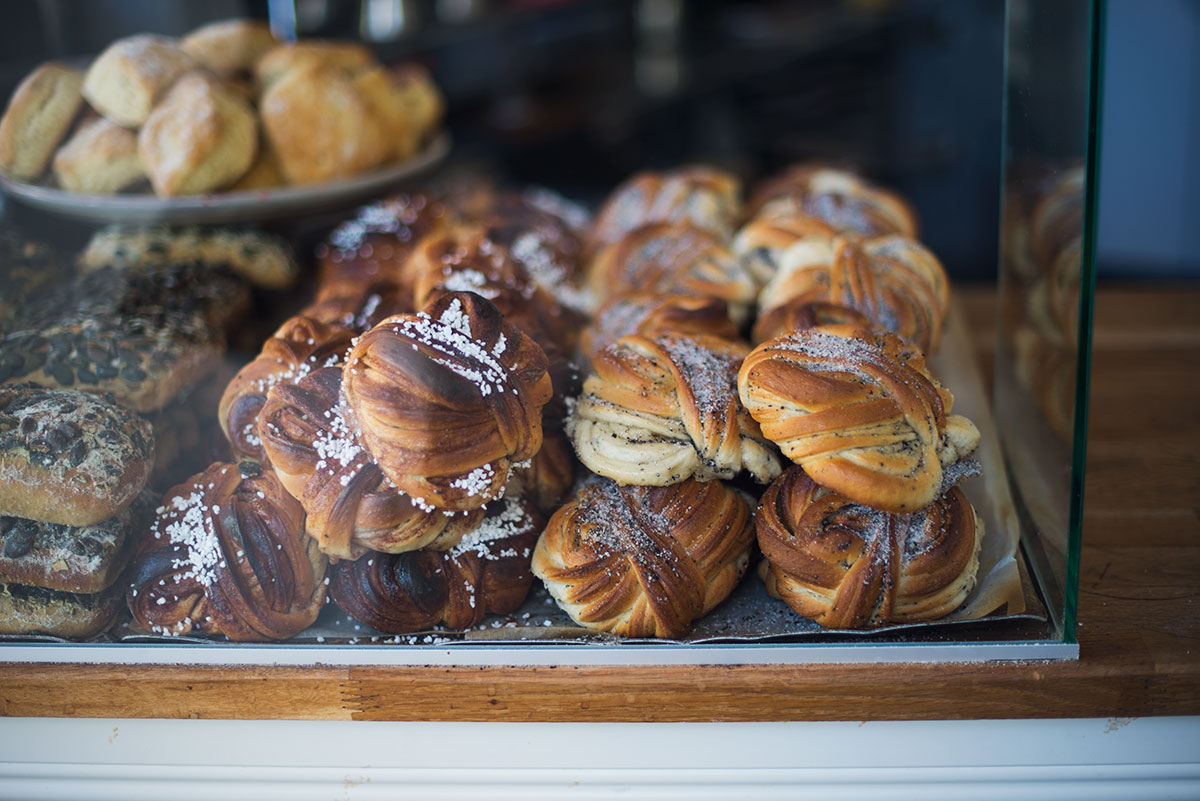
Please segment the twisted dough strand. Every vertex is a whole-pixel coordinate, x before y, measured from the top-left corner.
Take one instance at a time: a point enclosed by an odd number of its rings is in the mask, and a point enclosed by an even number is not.
[[[908,516],[876,511],[820,487],[798,467],[792,467],[773,483],[764,494],[756,515],[757,539],[766,559],[759,570],[770,595],[784,600],[796,612],[829,628],[856,628],[939,619],[958,608],[974,586],[983,527],[965,495],[954,486],[928,507]]]
[[[677,638],[686,635],[695,620],[706,614],[731,593],[747,567],[753,538],[751,507],[741,494],[719,482],[688,481],[665,487],[622,487],[607,479],[593,478],[551,518],[534,551],[533,570],[563,609],[581,626],[625,636]]]
[[[421,503],[458,512],[478,508],[502,493],[512,464],[534,456],[542,440],[541,412],[553,393],[544,351],[515,326],[505,323],[494,305],[474,293],[450,292],[436,296],[424,314],[391,317],[360,337],[344,369],[343,391],[347,419],[357,438],[396,486]]]
[[[959,415],[949,415],[954,397],[930,376],[923,357],[890,334],[881,334],[857,327],[836,325],[811,329],[763,343],[745,358],[738,377],[739,396],[766,436],[818,483],[866,505],[893,512],[909,512],[931,504],[942,482],[942,467],[962,459],[977,446],[979,435],[973,424]]]
[[[357,442],[343,415],[340,399],[342,371],[332,366],[315,371],[294,384],[278,385],[271,390],[260,418],[259,429],[264,448],[283,486],[302,504],[307,514],[306,528],[325,554],[342,559],[357,559],[367,550],[395,553],[425,548],[445,549],[457,543],[482,518],[482,510],[472,510],[464,515],[448,515],[421,505],[389,483],[373,459]]]
[[[233,465],[218,463],[167,492],[150,529],[145,534],[134,562],[127,602],[137,624],[161,634],[180,635],[195,631],[224,635],[233,641],[289,638],[310,625],[318,615],[325,600],[325,558],[304,532],[304,511],[270,473],[243,475]]]
[[[736,388],[737,369],[746,353],[745,346],[714,337],[669,335],[652,339],[633,334],[602,350],[594,357],[594,374],[585,381],[583,395],[577,400],[573,420],[573,440],[581,461],[595,472],[626,484],[667,485],[693,476],[698,479],[731,478],[744,468],[763,484],[778,474],[779,464],[754,420],[739,406]]]

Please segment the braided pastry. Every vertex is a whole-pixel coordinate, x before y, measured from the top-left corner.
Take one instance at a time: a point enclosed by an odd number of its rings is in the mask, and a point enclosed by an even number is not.
[[[332,569],[330,593],[335,603],[352,618],[383,632],[399,634],[423,630],[439,624],[456,630],[477,626],[487,614],[505,614],[516,610],[524,600],[533,581],[529,558],[543,522],[524,502],[508,500],[489,503],[487,515],[470,534],[448,551],[424,550],[394,555],[378,554],[351,562],[341,562]]]
[[[281,483],[301,504],[307,514],[306,529],[324,553],[335,558],[356,559],[368,550],[394,553],[425,548],[448,548],[479,523],[483,510],[473,510],[462,516],[438,512],[406,495],[389,482],[368,452],[361,448],[344,416],[340,396],[343,372],[334,366],[313,371],[295,384],[279,384],[271,389],[258,421],[262,445]]]
[[[949,302],[949,283],[943,267],[935,256],[917,242],[897,235],[865,240],[851,240],[839,237],[829,242],[806,240],[784,252],[779,270],[759,295],[759,310],[764,312],[790,301],[804,302],[825,301],[860,311],[877,326],[893,332],[928,353],[937,347]]]
[[[595,300],[581,287],[582,245],[580,233],[589,223],[587,212],[547,189],[528,189],[521,192],[505,192],[497,196],[491,209],[473,221],[484,228],[488,240],[498,246],[522,266],[531,280],[551,295],[556,303],[575,312],[585,313],[591,310]]]
[[[752,330],[752,342],[760,343],[798,331],[821,326],[843,324],[866,328],[872,328],[872,322],[860,312],[854,309],[832,303],[819,301],[808,301],[803,298],[798,298],[772,308],[759,316],[756,320]]]
[[[923,508],[934,500],[941,486],[943,467],[966,457],[978,444],[979,432],[967,418],[950,414],[954,397],[929,374],[923,356],[892,335],[849,326],[830,326],[802,331],[761,344],[745,358],[737,380],[741,401],[762,427],[762,433],[820,484],[872,508],[901,513]]]
[[[553,394],[544,351],[515,326],[505,323],[494,305],[474,293],[445,293],[437,296],[422,314],[391,317],[361,337],[348,359],[342,391],[347,401],[347,419],[356,430],[356,437],[396,486],[420,502],[443,509],[460,511],[477,508],[502,493],[512,464],[532,457],[542,442],[541,410]]]
[[[594,254],[602,247],[616,242],[635,229],[651,223],[685,224],[709,231],[721,240],[728,241],[741,214],[741,186],[737,178],[726,172],[705,166],[691,166],[660,173],[646,172],[635,175],[616,188],[596,215],[585,241],[585,254]]]
[[[316,620],[325,600],[325,558],[304,532],[304,511],[271,473],[259,473],[256,464],[246,463],[246,475],[230,464],[215,463],[203,472],[172,488],[165,496],[154,523],[143,536],[133,567],[127,601],[135,622],[145,629],[169,636],[194,632],[221,634],[234,641],[279,640],[293,636]]]
[[[747,568],[754,535],[752,510],[744,495],[718,481],[701,482],[690,479],[667,487],[623,487],[598,476],[583,484],[575,496],[552,516],[533,553],[533,570],[559,604],[579,625],[623,636],[677,638],[687,635],[693,622],[709,612],[732,592]]]
[[[260,355],[240,370],[226,388],[218,407],[218,420],[229,442],[235,461],[248,459],[269,464],[258,433],[257,420],[272,386],[281,383],[294,383],[315,369],[341,364],[351,347],[354,332],[345,328],[323,324],[305,316],[296,316],[286,321],[264,345]]]
[[[660,223],[643,226],[601,249],[589,265],[589,285],[597,298],[606,298],[636,292],[668,294],[675,293],[718,298],[728,303],[730,317],[739,324],[746,319],[758,292],[758,285],[716,235],[695,226]]]
[[[579,458],[590,470],[624,484],[669,485],[693,476],[700,480],[730,478],[746,468],[760,484],[771,480],[780,470],[777,458],[754,421],[738,403],[736,382],[738,367],[748,351],[744,345],[712,337],[663,336],[653,340],[633,334],[598,352],[593,363],[594,374],[584,382],[584,391],[575,405],[572,435]]]
[[[475,292],[495,305],[507,322],[517,326],[540,343],[550,341],[567,351],[573,350],[586,319],[582,313],[559,304],[551,293],[538,284],[522,262],[515,257],[509,248],[493,239],[486,228],[476,225],[453,226],[438,234],[426,236],[413,252],[408,269],[413,277],[413,301],[416,308],[424,308],[438,290]]]
[[[753,195],[748,205],[749,216],[761,218],[806,216],[817,218],[841,232],[871,237],[897,233],[915,239],[920,232],[915,210],[897,194],[877,186],[850,172],[811,165],[797,165],[762,185]]]
[[[568,437],[560,431],[548,429],[544,432],[542,447],[530,460],[514,465],[505,495],[514,495],[528,500],[540,512],[547,515],[556,510],[573,485],[576,466],[575,452]]]
[[[952,487],[927,507],[905,516],[874,510],[819,486],[796,465],[773,482],[763,496],[756,515],[757,538],[765,558],[758,569],[770,596],[783,599],[794,611],[828,628],[857,628],[935,620],[959,608],[975,584],[983,526],[961,489]]]
[[[748,272],[761,284],[766,284],[773,278],[780,266],[783,253],[799,241],[810,239],[828,242],[836,235],[836,230],[831,226],[815,218],[800,216],[777,216],[752,219],[738,232],[732,243],[731,250],[742,262]]]
[[[671,333],[686,335],[710,335],[732,340],[737,338],[737,328],[729,317],[727,303],[717,298],[676,294],[636,293],[615,297],[603,305],[583,333],[580,350],[589,359],[604,347],[630,334],[638,334],[650,338]]]
[[[360,334],[373,327],[387,317],[415,311],[412,304],[411,289],[406,289],[391,281],[381,280],[360,285],[348,284],[343,286],[344,294],[337,294],[331,291],[324,294],[320,300],[315,300],[300,311],[299,315],[329,326],[339,326]]]
[[[353,218],[338,225],[315,251],[318,264],[318,302],[334,297],[357,296],[366,285],[382,281],[406,287],[410,284],[404,265],[418,241],[427,234],[441,229],[451,219],[451,212],[441,203],[423,194],[398,194],[359,208]]]

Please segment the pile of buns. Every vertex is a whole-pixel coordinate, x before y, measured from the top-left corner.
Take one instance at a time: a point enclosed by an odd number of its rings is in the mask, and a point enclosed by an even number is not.
[[[0,173],[23,182],[40,182],[48,169],[58,187],[77,194],[106,195],[142,188],[147,180],[154,193],[164,197],[314,184],[348,177],[414,157],[442,120],[443,100],[426,71],[411,63],[393,70],[380,65],[366,46],[356,42],[312,41],[278,43],[266,24],[242,19],[209,24],[178,40],[152,34],[140,34],[115,41],[83,71],[61,63],[42,64],[19,85],[0,123]]]
[[[712,167],[691,167],[634,176],[616,189],[594,217],[547,191],[501,192],[475,185],[469,191],[396,195],[360,209],[317,245],[315,282],[308,304],[279,327],[213,402],[223,441],[219,457],[168,489],[139,535],[125,593],[134,629],[164,635],[209,634],[236,640],[288,639],[311,625],[329,602],[375,631],[392,634],[471,627],[520,607],[535,579],[579,626],[623,637],[682,638],[740,584],[760,552],[759,576],[767,593],[828,628],[858,628],[939,619],[959,608],[975,584],[983,527],[957,482],[978,469],[971,457],[980,436],[924,361],[941,337],[948,301],[946,272],[916,237],[916,217],[904,200],[847,172],[800,165],[764,182],[744,203],[738,179]],[[90,248],[92,262],[138,253],[137,241],[109,232]],[[126,275],[155,275],[164,265],[141,264]]]

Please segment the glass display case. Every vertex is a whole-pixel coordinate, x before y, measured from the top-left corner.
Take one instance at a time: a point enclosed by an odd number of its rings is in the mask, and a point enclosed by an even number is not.
[[[587,219],[634,173],[704,162],[743,180],[750,198],[796,162],[852,168],[901,193],[921,219],[919,239],[939,257],[952,282],[940,348],[929,356],[929,373],[953,393],[954,410],[979,427],[978,470],[960,483],[984,533],[971,558],[979,572],[948,613],[933,620],[879,619],[866,626],[821,625],[799,615],[765,589],[763,571],[750,567],[725,599],[679,634],[612,636],[578,626],[579,610],[535,579],[525,600],[456,627],[434,619],[400,624],[362,614],[343,585],[339,603],[328,603],[325,559],[385,560],[364,534],[281,541],[205,501],[204,514],[238,532],[218,556],[181,534],[184,550],[134,561],[115,624],[80,638],[27,633],[0,636],[0,661],[188,665],[675,665],[975,661],[1074,658],[1094,268],[1102,0],[965,4],[928,2],[685,3],[676,1],[435,3],[249,3],[281,37],[358,39],[403,82],[420,63],[445,97],[445,124],[398,163],[323,183],[172,196],[144,183],[112,196],[67,191],[67,180],[4,175],[3,221],[10,239],[0,309],[0,381],[54,380],[51,296],[80,315],[95,301],[95,277],[134,246],[94,237],[98,225],[189,226],[188,238],[231,225],[220,260],[272,263],[246,229],[260,229],[294,255],[300,279],[231,289],[204,272],[171,279],[191,288],[186,312],[207,308],[230,329],[228,348],[181,397],[139,408],[163,448],[178,452],[169,480],[151,481],[158,520],[137,531],[140,552],[153,553],[150,536],[174,538],[190,513],[187,481],[197,492],[234,477],[249,488],[274,475],[302,504],[310,500],[277,453],[269,462],[244,457],[262,422],[241,439],[215,428],[223,390],[295,313],[333,302],[317,277],[336,273],[386,236],[419,232],[426,201],[479,209],[497,230],[504,202],[521,203],[525,218],[550,215],[588,247]],[[252,553],[255,593],[271,596],[244,636],[205,635],[188,614],[167,626],[146,624],[178,599],[158,594],[141,613],[151,571],[162,585],[186,561],[194,576]],[[348,387],[342,364],[370,345],[387,292],[375,289],[345,318],[363,323],[316,363],[308,350],[289,376],[269,379],[253,412],[268,414],[277,384],[292,385],[337,368],[338,380],[324,388],[310,381],[289,402],[298,409],[324,392],[338,405],[361,388]],[[321,429],[312,443],[322,462],[342,460],[341,488],[375,480],[377,495],[399,490],[407,476],[354,463],[363,451],[384,465],[367,433],[337,449],[338,425],[369,429],[365,404]],[[141,370],[108,346],[114,328],[146,325],[139,312],[90,324],[72,352],[105,351],[86,365],[70,362],[71,385],[86,390],[97,370]],[[303,585],[320,606],[308,624],[290,632],[262,567],[273,560],[269,544],[292,559],[288,593]],[[86,65],[105,42],[76,42],[65,4],[46,3],[39,23],[50,55]],[[974,342],[955,288],[994,285],[998,307],[993,355],[990,342]],[[578,425],[586,367],[563,394],[557,425]],[[11,501],[4,510],[6,558],[20,559],[21,506]],[[162,33],[181,34],[200,22],[181,8],[161,12]],[[570,292],[553,292],[509,317],[569,306]],[[764,488],[742,476],[729,492],[755,507]],[[474,512],[435,508],[409,489],[425,520]],[[494,289],[461,274],[447,291]],[[396,576],[451,568],[412,560]],[[256,113],[266,114],[266,92],[279,90],[261,74]],[[554,323],[577,335],[588,323],[579,315]],[[515,337],[505,333],[489,344],[498,360]],[[287,346],[313,346],[314,328],[304,328]],[[162,227],[138,234],[164,253]],[[414,307],[397,327],[425,325]],[[217,460],[226,472],[189,480]],[[390,384],[390,393],[420,372],[413,367]],[[926,512],[895,512],[906,528]],[[45,283],[74,286],[67,301]],[[747,546],[744,562],[758,563],[758,546]],[[334,529],[338,512],[325,510],[322,524]],[[514,202],[496,186],[523,191]]]

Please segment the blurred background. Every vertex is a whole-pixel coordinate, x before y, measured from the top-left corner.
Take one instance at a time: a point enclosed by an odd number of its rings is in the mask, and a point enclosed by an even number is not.
[[[597,202],[619,181],[638,169],[699,161],[718,163],[752,180],[802,158],[853,166],[907,194],[921,212],[925,239],[957,280],[993,280],[996,275],[1004,85],[1005,0],[317,0],[40,0],[6,5],[7,23],[0,32],[0,89],[5,99],[30,68],[50,57],[85,61],[115,38],[144,30],[178,35],[211,20],[234,16],[269,17],[305,36],[356,37],[369,41],[384,61],[417,60],[429,67],[448,98],[455,146],[451,169],[478,168],[506,180],[549,185],[583,202]],[[1192,0],[1109,0],[1105,47],[1098,255],[1102,278],[1200,278],[1200,253],[1189,237],[1200,216],[1200,62],[1200,4]],[[1055,80],[1054,62],[1040,66],[1035,80]],[[1083,122],[1084,108],[1063,115]],[[1064,51],[1063,60],[1086,55]],[[1013,0],[1019,14],[1028,4]]]

